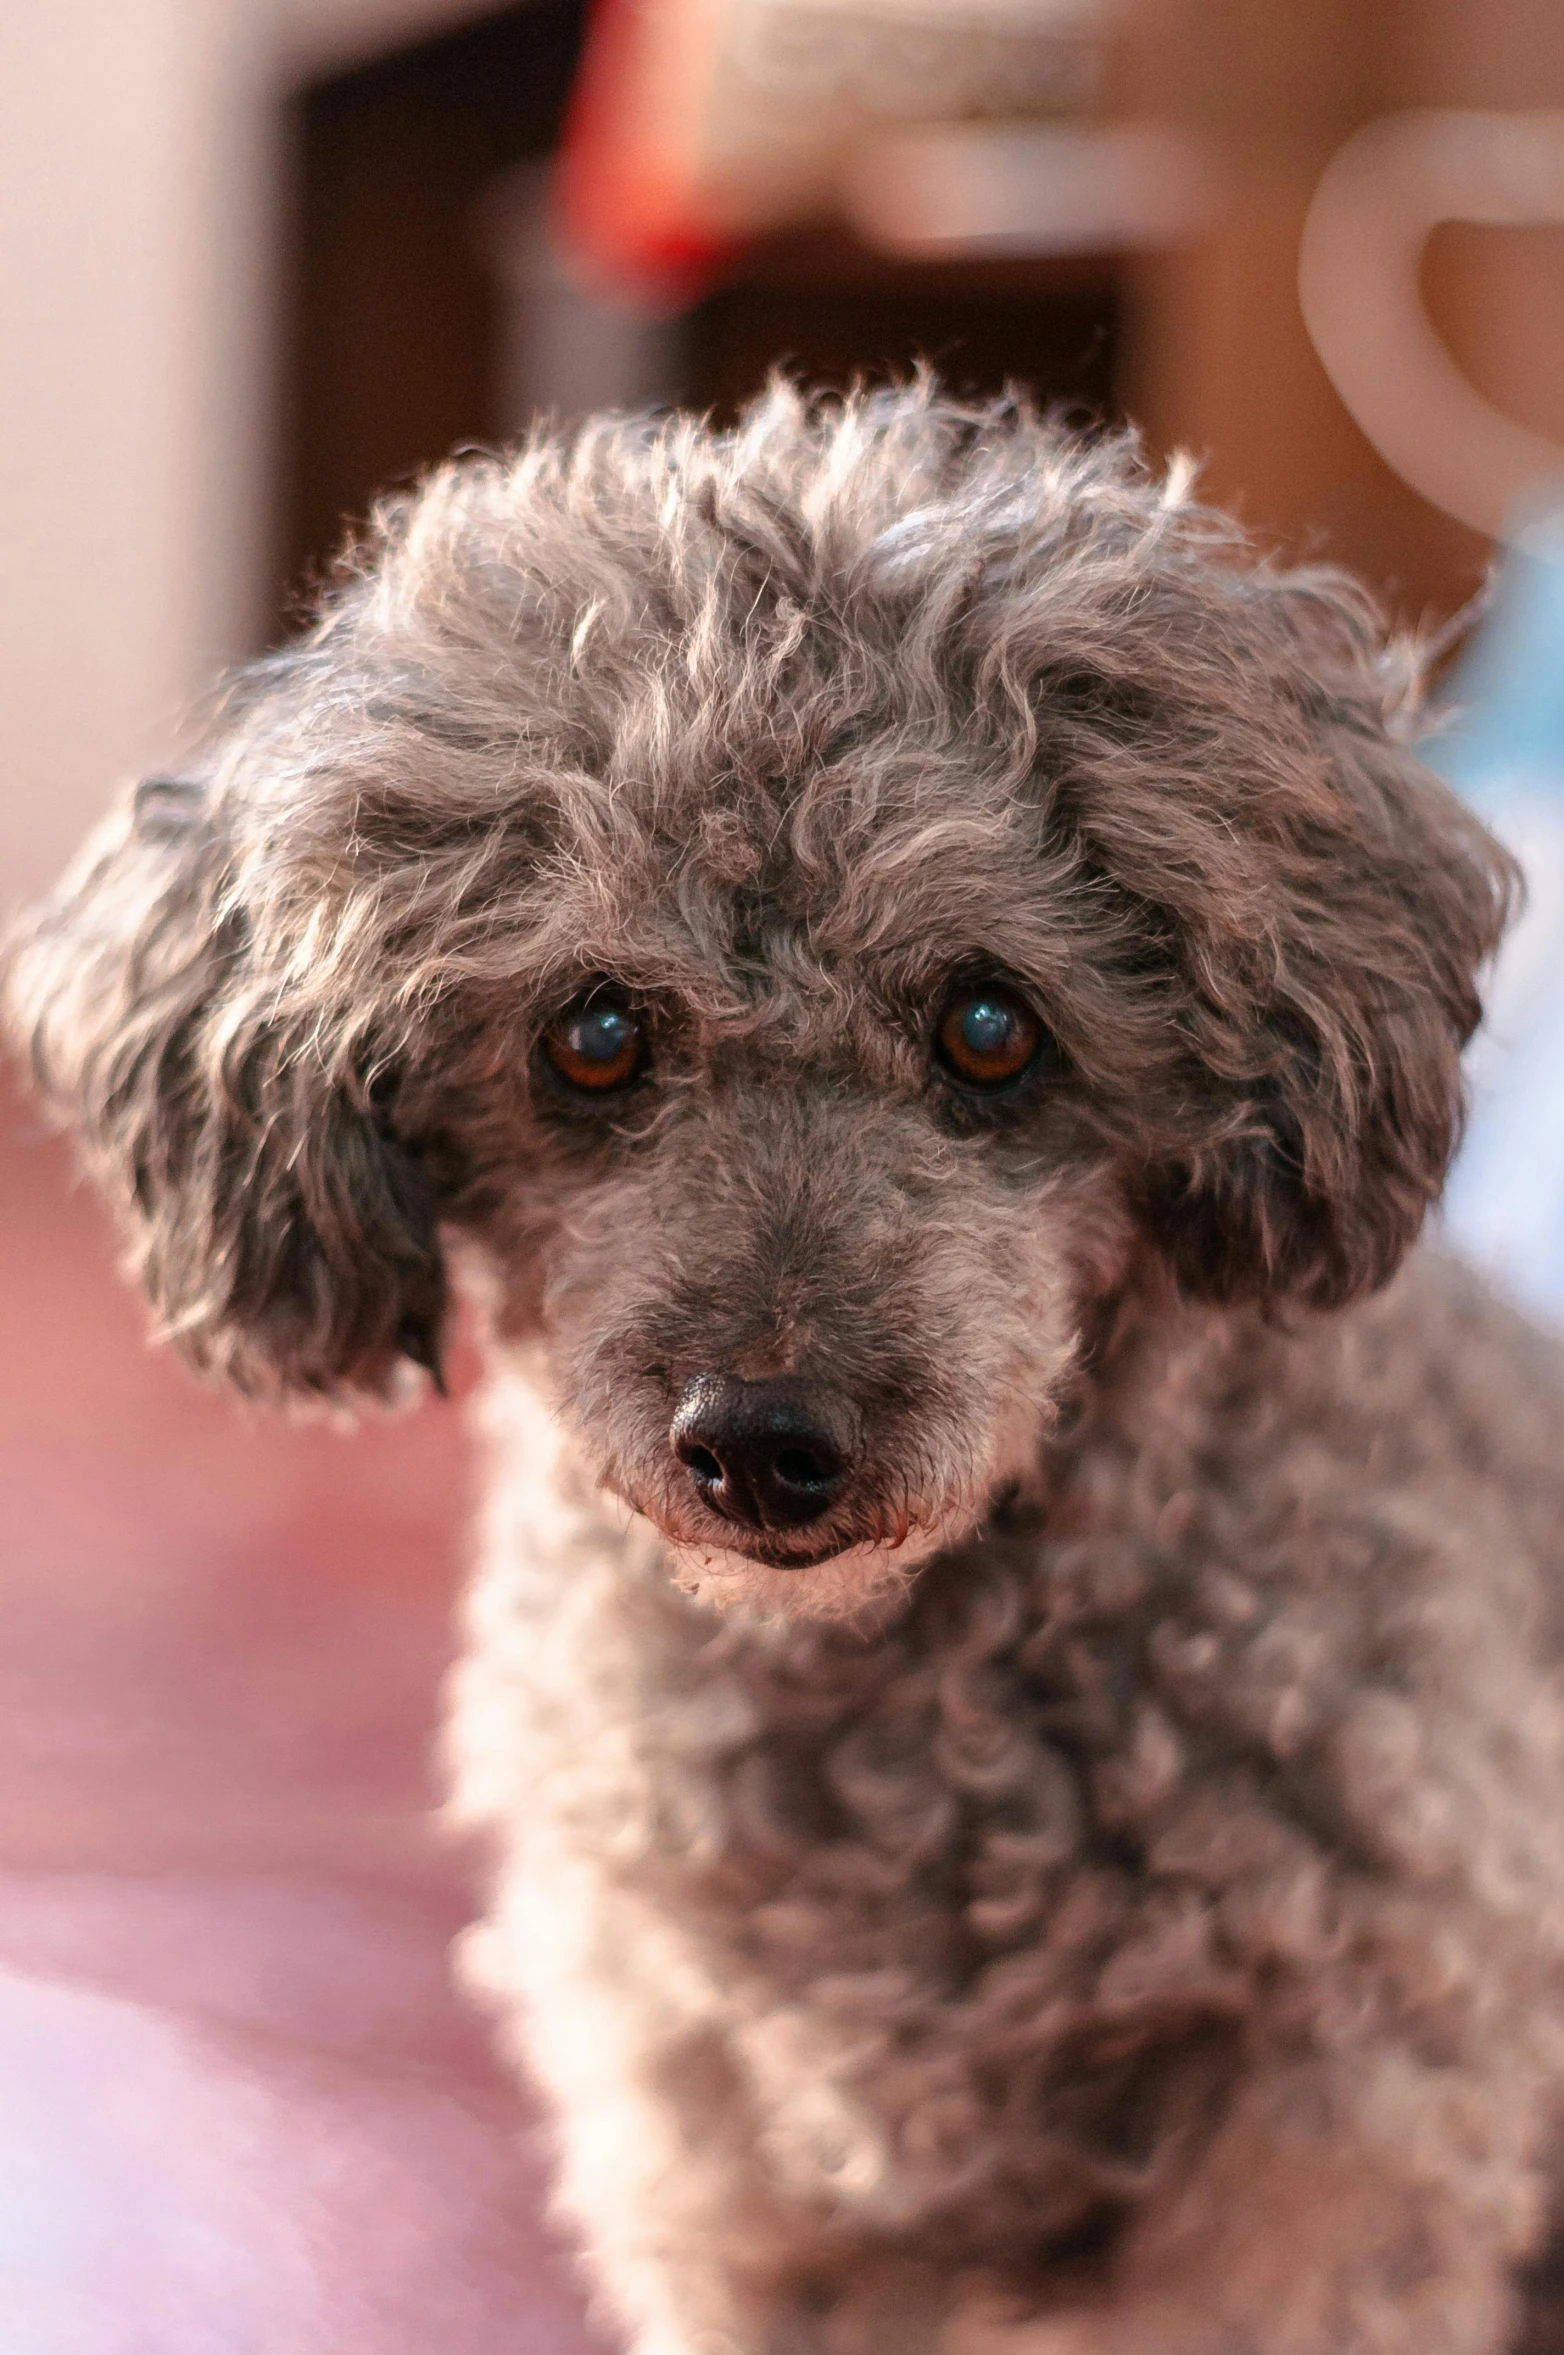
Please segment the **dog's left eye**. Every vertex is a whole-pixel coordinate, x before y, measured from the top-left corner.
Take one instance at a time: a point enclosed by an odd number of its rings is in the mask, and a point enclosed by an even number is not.
[[[646,1062],[647,1045],[644,1024],[634,1010],[613,997],[598,997],[570,1008],[560,1015],[543,1035],[542,1052],[554,1074],[573,1090],[600,1095],[624,1089],[641,1076]]]
[[[948,1072],[969,1087],[988,1089],[1002,1087],[1020,1078],[1035,1062],[1043,1040],[1042,1025],[1016,993],[996,983],[967,988],[950,1000],[937,1029],[937,1051]]]

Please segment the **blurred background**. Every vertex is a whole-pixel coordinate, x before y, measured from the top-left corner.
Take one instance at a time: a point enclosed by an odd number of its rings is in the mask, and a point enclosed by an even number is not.
[[[516,433],[534,412],[665,397],[730,411],[778,359],[835,379],[931,357],[957,386],[990,389],[1013,377],[1082,414],[1134,417],[1156,449],[1189,447],[1210,491],[1268,535],[1356,566],[1410,619],[1450,613],[1479,583],[1506,506],[1564,439],[1564,137],[1540,110],[1564,105],[1564,16],[1552,0],[604,0],[589,24],[578,0],[479,10],[467,0],[54,0],[0,14],[0,886],[9,899],[49,877],[117,776],[159,753],[215,667],[274,638],[350,516],[451,447]],[[1298,290],[1302,229],[1334,158],[1314,264],[1313,340]]]
[[[1555,0],[591,0],[37,0],[0,10],[0,912],[49,880],[118,780],[175,752],[213,672],[292,627],[346,525],[436,457],[600,405],[675,400],[729,415],[778,361],[832,383],[931,361],[962,391],[1019,382],[1080,420],[1135,420],[1154,452],[1192,451],[1208,494],[1284,549],[1353,566],[1402,622],[1437,627],[1504,567],[1435,756],[1531,856],[1535,894],[1451,1212],[1461,1233],[1545,1311],[1564,1305],[1564,1099],[1553,1042],[1564,1036],[1564,13]],[[423,2355],[435,2331],[456,2351],[586,2349],[590,2326],[540,2218],[540,2162],[474,2023],[445,1990],[445,1945],[476,1902],[476,1864],[434,1837],[432,1747],[469,1491],[457,1417],[437,1406],[349,1437],[247,1420],[146,1350],[100,1217],[18,1091],[0,1098],[0,2039],[0,2345],[7,2355]],[[1525,2345],[1564,2349],[1543,2271]]]

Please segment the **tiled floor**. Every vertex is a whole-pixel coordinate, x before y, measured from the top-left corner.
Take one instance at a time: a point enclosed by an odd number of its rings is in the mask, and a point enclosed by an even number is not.
[[[0,2355],[585,2355],[591,2342],[566,2260],[543,2228],[535,2125],[490,2060],[483,2031],[447,1989],[444,1948],[474,1904],[474,1865],[435,1837],[428,1760],[459,1565],[467,1477],[457,1413],[437,1407],[349,1434],[282,1427],[205,1394],[165,1357],[148,1353],[95,1203],[68,1190],[66,1159],[9,1096],[0,1100]]]
[[[473,1865],[434,1837],[428,1760],[449,1636],[468,1477],[457,1413],[437,1406],[349,1434],[283,1427],[203,1393],[164,1356],[148,1353],[95,1204],[68,1188],[67,1160],[12,1098],[0,1096],[0,2355],[588,2355],[593,2345],[566,2261],[543,2227],[535,2129],[445,1980],[446,1942],[474,1907]],[[1535,2304],[1523,2355],[1564,2355],[1564,2286]]]

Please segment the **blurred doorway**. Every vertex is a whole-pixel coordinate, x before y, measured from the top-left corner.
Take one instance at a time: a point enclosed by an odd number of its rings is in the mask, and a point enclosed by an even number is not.
[[[543,248],[540,197],[581,40],[581,0],[538,0],[313,85],[294,106],[295,201],[289,257],[279,564],[285,620],[374,495],[466,443],[500,442],[521,430],[537,404],[566,412],[653,397],[731,415],[779,363],[829,385],[905,373],[927,359],[958,393],[993,393],[1013,381],[1080,421],[1118,415],[1122,266],[1115,256],[928,264],[891,260],[826,227],[793,234],[746,253],[723,284],[679,319],[634,323],[566,287]]]
[[[285,617],[341,539],[344,522],[364,516],[374,496],[465,443],[497,436],[494,389],[499,374],[500,298],[478,234],[479,200],[499,176],[554,144],[580,43],[581,0],[533,0],[306,88],[293,105],[294,194],[286,261],[278,569]]]

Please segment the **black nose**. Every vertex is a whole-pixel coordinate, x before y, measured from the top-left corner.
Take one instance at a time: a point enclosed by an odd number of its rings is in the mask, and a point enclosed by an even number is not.
[[[797,1528],[819,1519],[843,1491],[853,1465],[844,1410],[811,1385],[787,1376],[748,1382],[732,1375],[702,1374],[687,1383],[669,1431],[674,1452],[687,1468],[704,1503],[729,1521],[763,1529]]]

